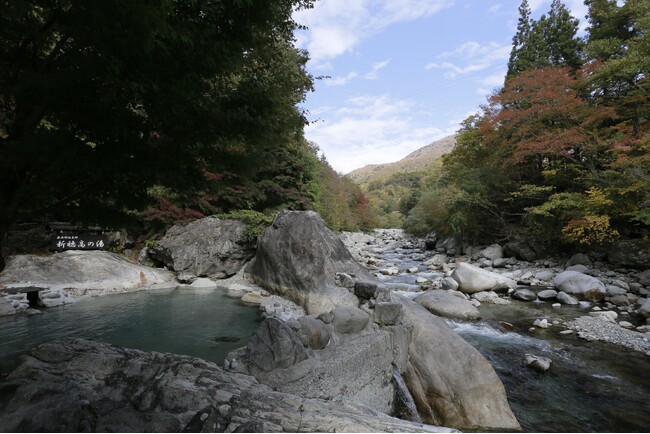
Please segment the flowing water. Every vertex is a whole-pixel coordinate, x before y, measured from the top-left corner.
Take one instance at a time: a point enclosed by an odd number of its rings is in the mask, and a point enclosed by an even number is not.
[[[547,432],[650,432],[650,356],[599,342],[587,342],[572,335],[559,335],[559,329],[538,329],[535,333],[528,330],[535,319],[544,317],[550,320],[567,320],[587,314],[588,307],[563,307],[559,310],[552,308],[549,303],[528,303],[515,301],[506,307],[483,303],[479,308],[483,320],[476,322],[448,322],[454,329],[489,360],[504,384],[510,404],[524,431]],[[421,271],[427,268],[412,257],[422,253],[414,250],[398,249],[378,256],[388,262],[394,263],[401,271],[416,266]],[[547,373],[541,373],[525,366],[524,358],[527,353],[550,358],[553,366]],[[387,282],[410,284],[416,280],[413,274],[404,273],[394,277],[385,278]],[[504,330],[502,321],[509,323],[509,331]]]
[[[245,344],[260,322],[260,316],[257,310],[225,296],[225,290],[218,288],[214,290],[181,289],[145,291],[81,300],[73,304],[42,310],[42,315],[18,315],[0,318],[0,369],[4,373],[10,370],[21,354],[41,343],[64,337],[76,337],[111,343],[120,346],[148,351],[168,352],[199,357],[221,364],[228,352]]]

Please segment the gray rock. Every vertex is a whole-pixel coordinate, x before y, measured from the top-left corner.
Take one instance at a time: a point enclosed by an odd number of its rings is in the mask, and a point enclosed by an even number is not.
[[[106,251],[83,251],[71,250],[49,256],[23,255],[13,256],[8,259],[6,267],[0,275],[0,284],[9,287],[20,287],[33,286],[50,288],[52,290],[64,290],[73,295],[83,295],[88,290],[96,290],[101,293],[120,292],[135,290],[157,284],[161,284],[175,280],[173,274],[165,270],[151,268],[135,264],[116,254]]]
[[[354,285],[354,289],[355,295],[362,299],[366,299],[375,298],[377,293],[378,285],[376,282],[361,281],[357,281]]]
[[[150,249],[149,256],[178,272],[189,273],[198,276],[208,276],[220,278],[231,276],[238,272],[254,255],[254,247],[246,238],[247,224],[234,220],[223,220],[209,217],[200,219],[185,225],[176,225],[169,229],[163,238]]]
[[[326,227],[319,215],[314,212],[285,211],[279,214],[273,223],[260,238],[255,259],[246,269],[256,282],[270,291],[286,297],[306,308],[308,314],[317,315],[339,306],[358,306],[358,298],[346,289],[335,285],[335,274],[342,272],[356,276],[357,280],[368,281],[375,280],[369,272],[355,261],[340,239]]]
[[[508,263],[508,259],[506,258],[497,258],[492,261],[492,264],[494,268],[505,268]]]
[[[552,281],[553,277],[554,277],[555,273],[549,270],[543,270],[536,273],[535,273],[534,277],[539,280],[542,281],[547,282]]]
[[[638,280],[639,278],[639,283],[644,286],[650,287],[650,269],[649,269],[637,274]]]
[[[268,432],[448,432],[452,430],[395,419],[344,397],[333,401],[306,398],[291,394],[274,391],[268,386],[259,383],[251,376],[224,371],[214,363],[187,356],[124,349],[107,344],[81,340],[62,340],[41,345],[23,360],[20,366],[3,380],[3,388],[8,395],[0,415],[0,424],[4,431],[48,432],[54,429],[64,432],[90,431],[96,432],[199,432],[257,430]]]
[[[650,241],[646,240],[624,240],[616,243],[608,250],[608,259],[613,265],[642,269],[648,269],[650,266]]]
[[[579,303],[578,299],[560,290],[557,294],[557,300],[561,303],[567,305],[575,305],[579,304]]]
[[[346,273],[336,273],[336,277],[335,282],[338,286],[344,287],[349,289],[354,288],[355,284],[355,279],[354,281],[353,277]]]
[[[397,303],[389,302],[379,302],[375,304],[374,311],[374,321],[381,325],[395,325],[398,321],[402,312],[402,308],[401,304]]]
[[[559,290],[578,297],[593,301],[598,301],[605,297],[606,291],[604,284],[599,280],[595,278],[576,271],[566,271],[555,276],[553,283]]]
[[[503,258],[503,247],[498,244],[494,244],[480,251],[479,255],[490,260],[500,259]]]
[[[300,326],[300,330],[299,334],[308,347],[312,349],[319,350],[325,348],[329,343],[331,339],[331,333],[329,328],[320,320],[311,316],[302,316],[297,319]]]
[[[423,263],[424,265],[438,267],[442,267],[442,265],[447,263],[448,259],[447,255],[443,254],[436,254],[431,258]]]
[[[557,291],[550,289],[546,290],[543,290],[537,293],[537,297],[541,300],[545,301],[549,300],[553,300],[557,297],[558,293]]]
[[[474,320],[480,318],[480,313],[477,308],[472,305],[468,300],[461,298],[448,291],[442,290],[428,290],[414,298],[413,300],[424,307],[432,313],[436,315],[449,318]]]
[[[506,278],[495,273],[493,273],[464,262],[458,264],[454,271],[452,272],[451,277],[459,283],[459,290],[466,293],[471,293],[502,288],[516,288],[516,281]]]
[[[443,424],[461,429],[493,430],[520,430],[520,426],[509,407],[504,387],[489,362],[475,349],[454,332],[441,318],[436,317],[418,304],[404,298],[400,298],[404,308],[406,318],[413,326],[410,348],[410,363],[404,377],[416,403],[421,417],[426,423]]]
[[[343,306],[333,309],[331,312],[333,316],[331,323],[336,332],[342,334],[357,333],[364,329],[369,322],[369,318],[368,314],[358,308],[354,307]]]
[[[154,267],[155,265],[153,261],[149,256],[149,248],[147,247],[143,247],[140,251],[138,255],[138,262],[142,265],[149,267]]]
[[[581,264],[577,264],[575,265],[567,266],[566,271],[573,271],[585,274],[589,272],[589,268],[586,266]]]
[[[631,303],[626,295],[617,295],[609,298],[609,302],[617,306],[627,306]]]
[[[610,285],[606,285],[606,294],[609,296],[625,295],[627,292],[626,290],[618,286]]]
[[[459,288],[459,284],[456,280],[449,276],[446,277],[441,280],[441,286],[443,290],[451,290],[455,291]]]
[[[641,305],[638,311],[639,314],[646,318],[650,318],[650,298],[647,298]]]
[[[529,354],[525,354],[525,363],[527,366],[537,370],[541,372],[545,372],[549,370],[552,362],[551,359],[545,357]]]
[[[576,253],[567,261],[566,266],[578,265],[591,266],[592,262],[588,255],[587,255],[583,253]]]
[[[250,357],[252,372],[265,371],[270,371],[277,368],[287,368],[308,358],[307,353],[298,334],[282,321],[274,318],[267,318],[261,323],[259,328],[251,338],[247,345],[248,352]]]
[[[513,298],[524,301],[534,301],[537,297],[537,295],[532,291],[528,289],[517,289],[512,295]]]
[[[483,292],[474,293],[473,296],[475,299],[481,303],[487,303],[501,305],[506,305],[511,303],[510,301],[499,297],[497,293],[493,291],[481,291]]]

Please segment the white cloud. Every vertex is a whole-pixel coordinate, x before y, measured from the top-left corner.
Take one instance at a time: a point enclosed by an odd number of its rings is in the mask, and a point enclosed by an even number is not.
[[[411,21],[432,15],[445,8],[454,4],[454,0],[324,0],[316,3],[312,9],[297,11],[294,15],[295,20],[299,23],[308,27],[308,31],[296,32],[297,46],[308,49],[313,63],[317,65],[351,51],[363,40],[377,33],[386,27],[395,23]]]
[[[377,164],[397,161],[413,151],[437,139],[453,133],[457,128],[457,124],[444,129],[420,124],[416,118],[418,107],[411,101],[403,99],[396,99],[386,95],[375,96],[365,95],[348,99],[343,107],[329,112],[324,121],[311,124],[307,127],[305,132],[308,139],[317,143],[324,152],[332,166],[338,171],[345,173],[368,164]]]
[[[359,76],[356,72],[352,71],[345,76],[343,77],[335,77],[327,79],[324,80],[324,83],[328,86],[341,86],[346,84],[351,80]]]
[[[491,6],[488,10],[489,13],[492,14],[496,14],[498,11],[502,9],[503,5],[504,4],[499,3]]]
[[[390,59],[386,59],[386,60],[378,62],[373,63],[373,65],[372,70],[364,75],[364,78],[368,80],[374,80],[378,79],[378,71],[384,68],[390,63]]]
[[[510,44],[500,44],[493,42],[484,45],[474,41],[470,41],[463,44],[452,51],[444,52],[437,56],[439,59],[451,59],[455,62],[447,61],[438,63],[432,62],[425,65],[425,69],[442,69],[448,71],[443,75],[447,78],[455,78],[458,76],[485,70],[501,63],[508,59],[511,48]]]

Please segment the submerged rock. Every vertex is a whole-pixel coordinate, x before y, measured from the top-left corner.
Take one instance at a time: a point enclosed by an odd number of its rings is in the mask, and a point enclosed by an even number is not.
[[[527,366],[537,370],[541,372],[547,372],[550,368],[552,363],[551,359],[545,357],[529,354],[525,354],[525,363]]]

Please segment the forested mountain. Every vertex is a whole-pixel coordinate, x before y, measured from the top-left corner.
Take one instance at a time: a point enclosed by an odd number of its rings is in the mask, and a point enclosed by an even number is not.
[[[650,3],[643,0],[629,0],[623,3],[612,0],[587,0],[589,25],[586,38],[577,37],[578,21],[571,17],[561,1],[553,0],[549,13],[538,20],[531,20],[528,2],[524,0],[520,8],[520,18],[504,87],[493,94],[479,112],[463,121],[455,149],[444,157],[442,170],[431,177],[429,185],[407,220],[406,228],[419,234],[433,230],[477,241],[503,240],[522,233],[554,247],[603,244],[621,237],[647,238],[650,231]]]
[[[422,187],[421,183],[426,174],[435,168],[440,157],[453,149],[455,142],[455,136],[448,136],[416,150],[397,162],[374,165],[368,165],[351,172],[345,176],[359,185],[369,201],[370,212],[374,215],[374,221],[378,226],[388,228],[401,227],[405,217],[418,200]]]

